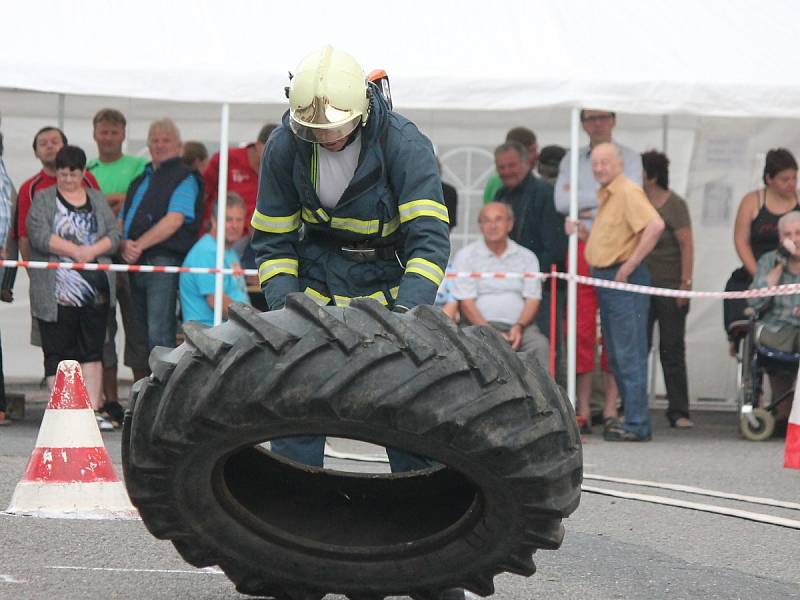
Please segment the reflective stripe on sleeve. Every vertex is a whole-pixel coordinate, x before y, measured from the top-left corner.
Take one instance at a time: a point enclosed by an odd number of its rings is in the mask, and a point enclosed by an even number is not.
[[[421,199],[412,201],[399,205],[400,222],[405,223],[416,218],[425,216],[437,218],[449,224],[449,219],[446,206],[436,201],[428,199]]]
[[[297,259],[285,258],[269,260],[262,262],[258,269],[260,283],[262,284],[274,276],[281,274],[286,274],[297,277],[299,269],[299,263]]]
[[[412,258],[407,263],[405,273],[414,273],[426,278],[439,286],[444,278],[444,273],[442,269],[434,263],[422,258]]]
[[[310,287],[305,287],[304,293],[310,297],[321,306],[329,305],[331,298],[317,291]]]
[[[378,233],[380,226],[380,220],[362,220],[353,218],[333,217],[331,221],[331,228],[343,230],[365,235],[370,235]]]
[[[261,213],[256,209],[253,214],[251,222],[251,227],[260,231],[268,233],[289,233],[298,229],[300,225],[300,211],[288,216],[268,216]]]
[[[376,300],[385,306],[388,306],[388,302],[383,291],[378,291],[368,295],[353,297],[334,295],[334,301],[337,307],[345,307],[349,306],[352,300],[356,298],[371,298]]]

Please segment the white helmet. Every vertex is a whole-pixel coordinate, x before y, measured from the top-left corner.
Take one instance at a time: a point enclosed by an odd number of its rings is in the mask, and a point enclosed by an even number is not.
[[[369,101],[367,94],[367,85],[364,71],[353,57],[328,45],[306,57],[299,65],[291,80],[288,94],[290,106],[290,125],[293,132],[301,139],[315,143],[331,143],[343,139],[352,133],[359,125],[367,121]]]

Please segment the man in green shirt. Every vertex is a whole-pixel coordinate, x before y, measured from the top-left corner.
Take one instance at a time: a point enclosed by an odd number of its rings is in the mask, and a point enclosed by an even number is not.
[[[516,127],[508,131],[505,142],[516,142],[522,145],[527,151],[531,171],[536,167],[539,156],[539,151],[536,134],[529,129],[524,127]],[[483,199],[485,204],[494,201],[497,192],[504,186],[497,172],[495,170],[489,177],[485,186]]]
[[[126,134],[126,119],[122,113],[113,109],[102,109],[95,116],[93,122],[94,127],[93,136],[98,148],[98,158],[88,161],[87,168],[95,176],[113,211],[117,214],[123,203],[130,183],[142,173],[148,158],[123,154],[122,147]]]
[[[89,161],[87,168],[95,177],[113,212],[117,214],[122,206],[130,183],[142,173],[148,161],[145,157],[126,155],[121,151],[126,132],[126,119],[120,111],[108,108],[99,110],[93,120],[93,137],[98,147],[98,158]],[[117,276],[116,285],[117,300],[121,310],[125,332],[125,364],[132,368],[135,381],[149,374],[146,341],[143,328],[136,325],[127,273],[119,272]],[[114,425],[122,425],[123,411],[118,401],[117,372],[117,357],[115,339],[117,330],[116,311],[112,309],[109,313],[108,331],[103,354],[105,411]]]

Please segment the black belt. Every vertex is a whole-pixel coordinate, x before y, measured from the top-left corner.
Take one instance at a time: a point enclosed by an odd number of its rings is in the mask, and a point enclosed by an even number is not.
[[[374,246],[368,241],[359,242],[342,240],[319,232],[306,230],[306,238],[312,243],[336,252],[343,257],[354,262],[362,263],[367,262],[374,262],[380,260],[392,261],[396,260],[402,264],[400,256],[402,250],[400,246],[390,245]]]

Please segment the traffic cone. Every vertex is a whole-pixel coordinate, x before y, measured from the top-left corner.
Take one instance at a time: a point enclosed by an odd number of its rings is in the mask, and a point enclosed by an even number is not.
[[[795,390],[792,407],[787,428],[785,447],[785,452],[784,467],[789,468],[800,469],[800,398],[800,380],[798,380],[798,385],[795,386]]]
[[[79,365],[76,361],[68,360],[59,364],[52,393],[40,427],[38,438],[23,478],[17,485],[7,512],[11,514],[66,518],[127,519],[138,517],[106,451],[88,395]]]

